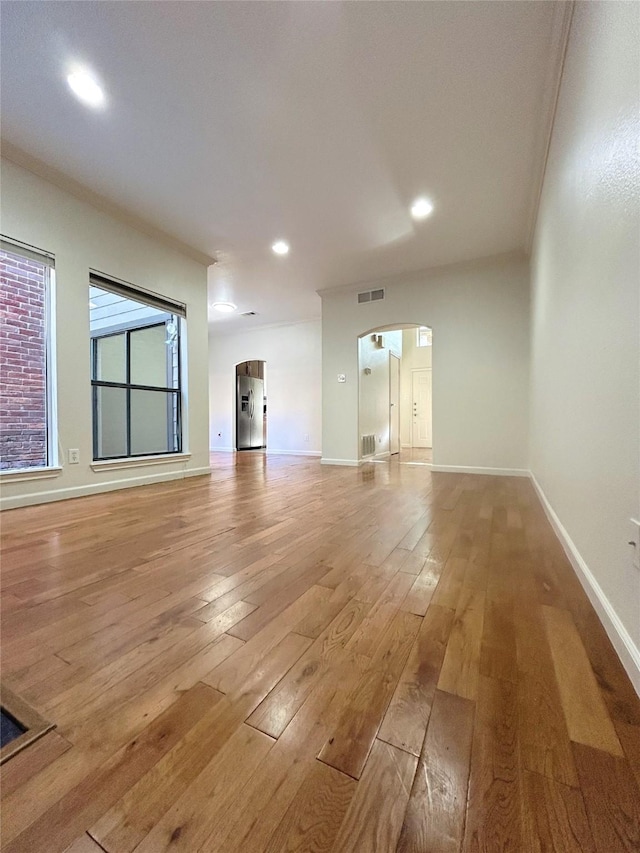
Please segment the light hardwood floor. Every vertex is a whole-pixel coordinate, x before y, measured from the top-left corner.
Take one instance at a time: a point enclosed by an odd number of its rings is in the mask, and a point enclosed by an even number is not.
[[[404,464],[417,463],[423,464],[426,463],[432,463],[432,448],[414,448],[408,447],[406,448],[402,448],[399,453],[391,457],[391,461],[396,461]]]
[[[359,469],[321,467],[317,459],[219,454],[211,476],[8,512],[3,518],[3,679],[58,728],[2,767],[2,850],[6,853],[158,853],[162,851],[414,853],[433,851],[599,851],[640,851],[640,703],[546,520],[528,480],[433,473],[425,467],[371,464]]]

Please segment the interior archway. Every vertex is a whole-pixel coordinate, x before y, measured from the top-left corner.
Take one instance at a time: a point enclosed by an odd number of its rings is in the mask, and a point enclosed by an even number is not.
[[[399,323],[375,327],[358,336],[358,458],[360,462],[392,461],[407,464],[431,465],[433,458],[432,378],[433,366],[433,336],[432,327],[415,323]]]

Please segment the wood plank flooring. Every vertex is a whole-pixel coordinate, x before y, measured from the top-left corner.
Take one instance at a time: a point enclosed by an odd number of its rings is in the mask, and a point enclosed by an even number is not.
[[[640,851],[640,703],[526,479],[433,473],[425,466],[370,464],[360,469],[321,467],[317,460],[249,454],[214,454],[212,476],[6,512],[2,517],[2,679],[58,727],[0,769],[4,853],[294,853],[398,853]]]

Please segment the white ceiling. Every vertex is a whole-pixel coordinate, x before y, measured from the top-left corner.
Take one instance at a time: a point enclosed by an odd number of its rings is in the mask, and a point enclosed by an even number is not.
[[[526,248],[539,187],[558,76],[563,3],[549,2],[479,2],[2,2],[2,133],[6,141],[220,262],[210,269],[210,299],[230,300],[258,317],[211,316],[218,331],[320,316],[319,289]],[[79,62],[91,67],[107,91],[107,109],[94,112],[74,100],[65,82],[70,65]],[[420,193],[433,198],[436,212],[421,224],[412,222],[407,205]],[[291,255],[282,259],[271,254],[270,243],[282,236],[291,242]]]

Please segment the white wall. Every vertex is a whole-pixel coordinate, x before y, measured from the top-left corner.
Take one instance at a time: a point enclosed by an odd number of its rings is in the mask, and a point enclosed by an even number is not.
[[[206,472],[208,468],[207,292],[206,267],[124,224],[13,163],[2,160],[2,232],[7,236],[53,253],[56,261],[57,389],[59,455],[63,470],[56,477],[9,482],[2,477],[2,506],[7,507],[86,494],[139,483]],[[90,268],[186,303],[188,315],[188,345],[185,449],[192,455],[186,460],[149,464],[117,470],[93,471],[92,466],[92,428],[89,331],[89,272]],[[68,465],[66,460],[69,447],[80,449],[80,464]]]
[[[528,429],[529,279],[526,258],[509,256],[385,279],[386,297],[382,302],[357,304],[356,290],[323,293],[323,460],[356,465],[358,458],[358,335],[379,327],[414,323],[433,327],[433,453],[435,466],[520,470],[528,468]],[[348,381],[338,384],[336,375],[345,373]],[[374,283],[367,283],[356,289],[364,290]]]
[[[640,193],[638,164],[640,35],[637,3],[577,3],[575,9],[538,219],[532,258],[532,297],[531,468],[544,494],[611,607],[637,651],[640,644],[640,572],[631,565],[629,517],[640,514],[639,406],[639,325]],[[624,651],[618,638],[617,648],[628,664],[634,649]],[[640,669],[635,682],[640,691]]]
[[[358,342],[359,352],[359,436],[371,434],[376,435],[376,455],[388,455],[390,450],[390,367],[389,362],[390,352],[402,358],[402,333],[399,329],[377,333],[383,340],[383,347],[379,347],[373,340],[373,334],[364,335]],[[364,373],[368,369],[370,373]]]
[[[242,333],[224,334],[214,333],[210,339],[210,449],[233,449],[235,442],[235,365],[246,360],[262,360],[266,363],[267,424],[267,450],[319,454],[321,449],[321,353],[322,349],[320,320],[275,327],[258,328]]]
[[[404,329],[402,342],[403,352],[401,367],[401,419],[400,430],[402,446],[407,447],[411,446],[411,429],[413,396],[412,385],[413,380],[412,371],[418,369],[432,368],[432,346],[417,347],[417,328]]]

